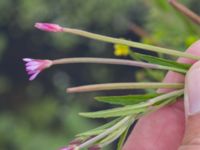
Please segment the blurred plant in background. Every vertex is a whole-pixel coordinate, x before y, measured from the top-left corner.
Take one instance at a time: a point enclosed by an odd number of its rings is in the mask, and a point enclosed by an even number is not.
[[[101,107],[110,107],[105,105],[94,103],[92,97],[98,93],[91,94],[67,95],[62,91],[70,85],[119,81],[124,81],[145,80],[149,80],[145,74],[151,74],[151,77],[157,80],[158,76],[163,77],[162,73],[158,71],[145,72],[127,67],[111,67],[102,65],[98,65],[98,74],[95,69],[97,65],[75,65],[64,67],[61,66],[56,69],[49,70],[46,74],[41,74],[38,79],[30,84],[27,79],[21,58],[28,57],[46,58],[55,59],[60,57],[91,56],[112,57],[114,56],[109,45],[84,39],[74,36],[67,36],[63,34],[48,34],[33,30],[34,23],[39,21],[48,22],[55,22],[63,25],[75,27],[90,31],[124,38],[162,46],[180,50],[183,50],[198,38],[200,32],[198,27],[170,6],[167,1],[159,0],[128,0],[124,1],[118,0],[103,0],[99,1],[89,0],[60,0],[56,1],[50,0],[1,0],[0,5],[0,88],[0,149],[5,150],[42,150],[46,149],[51,150],[57,149],[61,145],[65,145],[73,135],[80,132],[91,128],[100,123],[84,119],[75,114],[81,111],[95,110]],[[197,0],[192,0],[189,2],[185,0],[184,4],[188,6],[198,14],[200,2]],[[136,76],[132,75],[136,72]]]
[[[148,6],[149,10],[148,16],[145,23],[143,24],[141,28],[145,34],[140,35],[142,43],[143,42],[144,43],[162,46],[162,47],[166,47],[175,49],[183,51],[188,47],[194,42],[199,39],[200,30],[198,25],[193,22],[185,16],[179,11],[175,10],[169,3],[167,0],[151,0],[147,1],[143,0],[144,3]],[[137,80],[143,81],[145,80],[149,80],[147,76],[150,76],[152,80],[158,81],[163,78],[164,74],[162,72],[158,71],[149,71],[141,70],[136,73],[136,76]],[[196,9],[198,6],[200,2],[196,0],[189,1],[183,0],[170,0],[172,1],[176,1],[184,5],[198,14],[199,13],[197,9]]]

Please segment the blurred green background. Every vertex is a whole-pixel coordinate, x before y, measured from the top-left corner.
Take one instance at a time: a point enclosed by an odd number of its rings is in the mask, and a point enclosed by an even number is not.
[[[109,95],[130,93],[139,91],[128,91],[88,93],[80,94],[65,94],[65,88],[72,86],[96,83],[140,81],[159,80],[163,77],[163,73],[158,71],[146,72],[137,68],[121,66],[82,64],[57,66],[43,72],[39,76],[36,80],[29,82],[21,59],[25,57],[45,59],[54,59],[68,57],[115,57],[113,54],[113,45],[86,39],[76,36],[59,33],[48,33],[37,30],[33,27],[35,22],[48,22],[57,23],[61,25],[85,30],[101,34],[128,39],[175,49],[179,50],[183,50],[199,38],[200,28],[171,7],[166,0],[64,0],[0,0],[0,101],[0,150],[54,150],[67,144],[73,137],[77,133],[87,130],[105,122],[107,120],[96,120],[86,119],[78,116],[77,113],[81,111],[91,111],[103,109],[111,107],[94,101],[93,97],[96,95]],[[200,4],[200,0],[180,1],[197,13],[200,14],[199,8]]]

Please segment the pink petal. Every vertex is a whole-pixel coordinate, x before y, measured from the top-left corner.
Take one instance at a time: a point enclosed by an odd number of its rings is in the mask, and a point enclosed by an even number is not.
[[[28,75],[31,75],[36,73],[37,71],[26,70]]]
[[[31,76],[30,76],[29,80],[31,81],[35,79],[40,72],[41,71],[39,71],[35,73]]]
[[[29,61],[31,62],[27,62],[26,65],[26,66],[35,65],[39,65],[41,63],[34,61]]]
[[[30,66],[26,67],[26,70],[31,70],[32,71],[38,69],[39,65],[34,65],[36,66]]]
[[[29,58],[23,58],[23,61],[28,62],[33,61],[33,59]]]

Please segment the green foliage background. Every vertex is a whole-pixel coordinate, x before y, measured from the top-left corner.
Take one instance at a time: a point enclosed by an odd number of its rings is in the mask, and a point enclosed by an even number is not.
[[[77,113],[81,111],[92,111],[110,107],[104,104],[100,104],[94,101],[93,97],[97,95],[114,95],[114,92],[67,95],[65,92],[65,87],[94,83],[139,81],[149,80],[148,75],[151,79],[156,80],[163,78],[163,73],[157,71],[151,72],[142,71],[134,68],[126,67],[98,65],[98,70],[96,65],[81,65],[59,66],[48,70],[44,72],[33,82],[29,82],[21,59],[25,57],[42,58],[54,59],[64,57],[88,56],[103,57],[113,57],[113,46],[111,45],[82,38],[75,36],[63,34],[46,33],[36,30],[33,26],[35,22],[53,22],[65,26],[87,30],[92,32],[130,39],[147,43],[171,48],[179,50],[183,50],[199,38],[199,27],[177,12],[165,0],[127,0],[123,1],[119,0],[56,0],[1,0],[0,3],[0,100],[0,150],[54,150],[66,144],[76,134],[96,126],[107,120],[95,121],[79,117]],[[141,37],[134,33],[129,27],[133,23],[138,25],[150,35],[147,37]],[[199,14],[199,9],[200,2],[197,0],[183,1],[183,3]],[[121,91],[116,94],[123,94],[127,92]],[[129,91],[126,93],[133,93],[133,91]]]

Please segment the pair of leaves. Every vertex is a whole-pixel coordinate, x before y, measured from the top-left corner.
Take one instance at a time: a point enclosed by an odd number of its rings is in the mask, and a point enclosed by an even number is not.
[[[179,90],[181,91],[177,91],[176,95],[173,95],[176,93],[171,94],[169,93],[165,95],[166,94],[159,96],[158,97],[153,103],[153,104],[151,102],[149,103],[144,101],[142,102],[131,105],[127,105],[123,107],[113,108],[114,109],[103,110],[95,112],[92,112],[80,113],[81,116],[92,118],[103,118],[116,117],[130,115],[134,115],[145,114],[143,113],[148,112],[150,104],[151,105],[158,105],[164,103],[164,101],[165,101],[171,98],[175,98],[179,97],[183,94],[183,90]],[[151,100],[153,100],[152,98]]]
[[[161,94],[154,93],[153,94],[135,95],[117,96],[99,97],[95,98],[100,101],[105,102],[112,104],[118,104],[125,105],[127,106],[115,108],[106,110],[96,111],[98,112],[93,112],[79,113],[79,115],[90,118],[103,118],[116,117],[129,115],[138,114],[144,113],[147,109],[146,105],[144,108],[144,103],[148,100],[155,97],[159,96]]]

